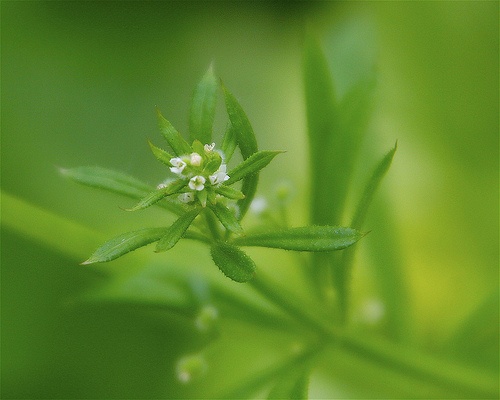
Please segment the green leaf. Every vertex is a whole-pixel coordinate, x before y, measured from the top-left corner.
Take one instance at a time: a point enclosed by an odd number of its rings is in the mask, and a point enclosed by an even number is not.
[[[176,155],[178,156],[192,153],[191,148],[187,142],[183,138],[177,130],[173,127],[171,123],[162,116],[160,110],[156,109],[158,121],[159,128],[162,135],[167,141],[170,146]]]
[[[343,227],[323,226],[309,226],[305,227],[293,228],[271,232],[248,235],[243,237],[235,238],[231,243],[241,246],[254,246],[274,248],[279,248],[287,250],[302,251],[310,251],[315,252],[340,250],[350,246],[358,241],[364,235],[355,229]]]
[[[256,173],[269,164],[274,157],[280,153],[283,153],[283,151],[260,151],[253,154],[233,169],[228,174],[230,178],[224,183],[227,185],[231,185],[247,176],[251,175]]]
[[[211,254],[214,262],[225,275],[236,282],[246,282],[252,279],[255,273],[255,265],[252,259],[245,253],[237,247],[231,244],[224,242],[216,242],[211,248]]]
[[[123,173],[100,167],[78,167],[69,169],[60,169],[60,173],[78,183],[88,186],[103,189],[115,193],[137,199],[145,196],[154,189],[153,187]],[[185,205],[165,199],[168,201],[156,204],[178,215],[183,214],[186,210]]]
[[[151,186],[135,178],[117,171],[112,170],[100,167],[93,167],[83,166],[79,167],[66,169],[61,168],[60,171],[63,175],[78,183],[86,185],[91,187],[103,189],[116,193],[136,198],[140,198],[153,189]]]
[[[318,40],[310,36],[306,43],[304,55],[304,80],[311,166],[311,219],[313,224],[328,225],[337,224],[341,221],[354,165],[369,116],[374,81],[372,75],[356,77],[357,80],[346,94],[340,100],[336,99],[334,82],[328,63]],[[347,50],[349,56],[357,56],[356,50]]]
[[[237,219],[231,211],[227,207],[220,203],[215,204],[217,205],[210,205],[210,208],[214,213],[226,229],[236,234],[240,234],[243,233],[243,229]]]
[[[237,200],[243,199],[245,196],[242,192],[238,190],[231,187],[226,186],[225,184],[220,184],[222,185],[217,186],[214,188],[215,192],[230,199]]]
[[[150,147],[154,155],[159,161],[168,166],[171,167],[172,165],[169,161],[174,157],[164,150],[158,147],[157,147],[149,141],[148,142]]]
[[[126,211],[135,211],[139,210],[144,209],[156,203],[166,197],[179,192],[186,184],[186,180],[181,179],[170,182],[166,187],[152,191],[148,195],[141,199],[139,203],[130,209],[126,209]]]
[[[242,156],[245,159],[249,157],[254,153],[258,151],[257,142],[252,128],[248,118],[237,100],[223,85],[223,89],[226,107],[230,122],[236,136],[237,143],[240,148]]]
[[[165,228],[149,228],[122,234],[108,241],[98,248],[82,265],[85,265],[100,262],[105,262],[113,260],[129,252],[158,240],[165,234]]]
[[[189,124],[190,138],[192,142],[196,139],[205,144],[210,144],[212,139],[212,128],[214,120],[216,105],[217,95],[216,91],[217,87],[217,82],[214,74],[212,64],[209,68],[197,86],[194,93],[191,108]]]
[[[311,168],[311,219],[313,224],[321,224],[338,223],[340,212],[337,193],[342,190],[334,176],[335,172],[339,174],[344,170],[335,171],[335,137],[339,135],[337,109],[334,87],[329,67],[319,43],[315,38],[309,37],[306,42],[304,53],[304,81]]]
[[[190,211],[179,217],[170,227],[166,229],[164,236],[158,241],[155,252],[160,252],[168,250],[175,246],[175,245],[184,235],[186,231],[194,220],[201,210],[199,207],[195,209]]]
[[[234,96],[223,86],[226,107],[231,125],[236,137],[236,141],[239,147],[244,160],[250,157],[250,156],[258,151],[257,142],[251,125],[246,115],[241,106]],[[258,181],[258,172],[252,175],[244,178],[242,186],[242,191],[245,196],[242,200],[238,201],[238,205],[240,209],[240,220],[244,217],[256,192]]]
[[[222,142],[221,149],[225,157],[226,164],[229,162],[233,154],[237,144],[235,131],[231,123],[228,123]]]
[[[373,197],[383,178],[387,172],[391,164],[397,148],[397,141],[395,146],[387,153],[377,165],[364,190],[363,194],[357,207],[351,224],[353,227],[358,229],[362,227],[368,208],[372,201]]]

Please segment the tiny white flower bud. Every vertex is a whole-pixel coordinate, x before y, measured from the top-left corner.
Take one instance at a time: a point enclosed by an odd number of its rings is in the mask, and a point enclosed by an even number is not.
[[[193,190],[201,191],[204,189],[204,185],[206,181],[206,179],[202,176],[198,175],[191,178],[188,184],[189,188]]]
[[[190,164],[193,166],[200,166],[202,161],[202,158],[198,153],[194,152],[190,154]]]

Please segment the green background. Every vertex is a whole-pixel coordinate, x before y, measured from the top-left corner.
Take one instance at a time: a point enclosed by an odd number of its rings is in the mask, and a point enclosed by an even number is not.
[[[302,79],[302,47],[306,30],[320,35],[336,77],[336,89],[341,95],[369,62],[341,57],[351,47],[363,48],[368,59],[374,58],[377,78],[375,107],[358,165],[356,188],[375,161],[399,140],[395,160],[373,207],[366,227],[373,232],[362,242],[354,273],[354,295],[357,308],[377,297],[390,298],[390,293],[405,293],[400,303],[409,322],[404,337],[415,347],[434,354],[451,354],[447,346],[465,319],[486,301],[490,311],[474,323],[476,349],[464,348],[452,357],[492,370],[498,370],[498,335],[493,346],[487,329],[498,325],[498,110],[499,2],[103,2],[1,2],[2,141],[1,146],[2,228],[2,398],[142,398],[208,396],[269,362],[289,340],[276,331],[265,331],[243,322],[223,321],[219,341],[207,356],[212,380],[186,386],[176,382],[174,366],[179,356],[199,349],[207,341],[176,315],[158,317],[135,306],[115,304],[84,306],[74,304],[74,296],[102,281],[104,275],[141,270],[130,258],[87,269],[78,265],[105,239],[126,231],[173,220],[156,209],[128,215],[118,207],[130,207],[131,201],[75,185],[59,176],[57,168],[93,164],[121,170],[155,185],[165,178],[165,170],[151,155],[146,139],[160,143],[154,113],[154,105],[182,132],[187,132],[187,118],[192,90],[210,63],[243,105],[262,149],[286,149],[261,176],[260,195],[268,195],[282,180],[292,185],[295,194],[290,213],[293,226],[306,224],[308,206],[308,157]],[[215,269],[203,248],[183,243],[167,254],[153,255],[151,249],[138,250],[143,260],[183,268]],[[351,383],[360,379],[348,374],[337,381],[323,372],[312,377],[311,396],[356,396]],[[391,276],[369,266],[397,265],[406,288],[391,287]],[[257,261],[271,269],[274,263],[284,264],[282,254],[257,253]],[[219,138],[225,126],[222,107],[216,122]],[[387,385],[380,393],[397,397],[396,385]],[[75,235],[61,235],[53,216],[67,231],[74,229]],[[289,285],[300,290],[292,272]],[[476,341],[484,330],[488,340]],[[385,283],[374,288],[374,279]]]

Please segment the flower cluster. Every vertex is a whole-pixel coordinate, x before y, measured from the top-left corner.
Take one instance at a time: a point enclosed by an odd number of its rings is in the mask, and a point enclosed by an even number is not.
[[[227,169],[222,152],[215,149],[215,143],[202,145],[199,141],[195,140],[192,145],[193,152],[176,157],[172,157],[169,161],[170,167],[170,171],[176,175],[186,183],[178,197],[179,200],[184,203],[191,203],[198,199],[202,206],[206,206],[207,199],[215,204],[215,193],[214,189],[218,187],[224,182],[228,180]],[[159,190],[167,184],[159,184]]]

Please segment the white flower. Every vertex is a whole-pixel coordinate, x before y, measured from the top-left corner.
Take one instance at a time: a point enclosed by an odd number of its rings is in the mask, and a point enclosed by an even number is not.
[[[206,144],[204,145],[204,149],[206,153],[210,153],[214,148],[215,147],[215,143],[211,143],[213,144]]]
[[[188,185],[190,189],[194,190],[201,191],[204,189],[204,185],[206,181],[206,179],[202,176],[198,175],[191,178]]]
[[[172,167],[170,167],[171,172],[180,175],[186,166],[186,163],[180,158],[176,157],[169,160],[172,165]]]
[[[215,173],[215,174],[209,176],[209,179],[212,184],[212,185],[216,185],[228,180],[230,177],[227,175],[226,170],[226,166],[225,164],[221,164],[219,168]]]
[[[178,196],[179,201],[183,202],[184,203],[189,203],[193,201],[194,201],[194,194],[191,192],[185,192],[187,193],[183,193]]]
[[[193,166],[200,166],[202,161],[202,158],[198,153],[194,152],[190,154],[190,164]]]

